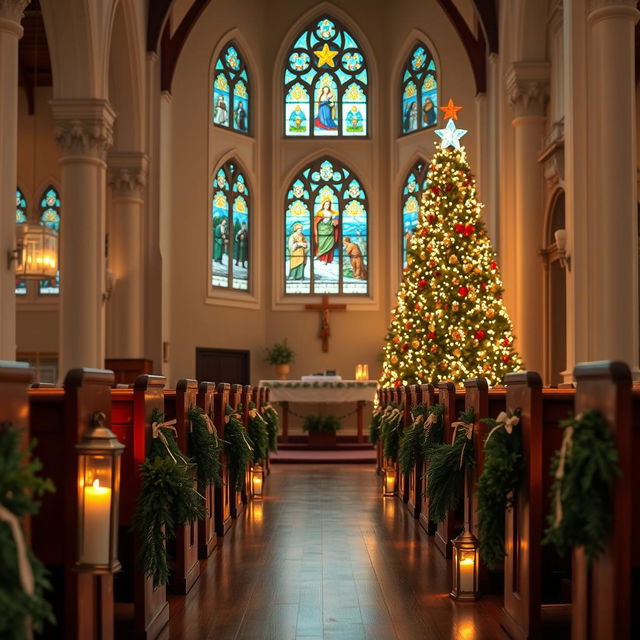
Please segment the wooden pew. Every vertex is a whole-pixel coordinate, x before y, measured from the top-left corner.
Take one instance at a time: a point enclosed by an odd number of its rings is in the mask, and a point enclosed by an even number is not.
[[[222,476],[222,486],[214,488],[214,497],[215,529],[218,537],[223,537],[232,525],[231,510],[231,493],[229,485],[229,478],[225,455],[223,451],[222,458],[221,474]],[[225,413],[226,407],[229,403],[230,391],[230,385],[226,383],[219,383],[214,398],[214,423],[218,431],[218,436],[224,440],[225,422]]]
[[[217,539],[215,523],[215,485],[209,485],[205,491],[206,507],[207,513],[206,517],[198,522],[198,558],[205,559],[209,557],[217,545]],[[211,382],[201,382],[198,388],[197,400],[197,404],[203,411],[214,422],[219,437],[220,433],[220,425],[215,422],[214,417],[215,396],[216,392],[216,385]]]
[[[31,536],[33,551],[50,570],[53,589],[47,596],[52,602],[58,623],[55,627],[47,627],[43,635],[48,639],[81,640],[95,637],[106,640],[114,638],[114,613],[113,578],[111,574],[99,576],[74,571],[77,558],[78,504],[78,459],[75,447],[91,424],[94,413],[105,413],[107,426],[111,425],[111,407],[110,388],[113,383],[113,375],[111,371],[88,369],[73,369],[68,372],[62,388],[36,388],[28,390],[31,437],[38,439],[33,455],[42,461],[42,475],[53,480],[57,492],[43,496],[40,512],[31,519]],[[17,393],[14,402],[19,400]]]
[[[396,396],[403,413],[402,418],[402,428],[406,429],[411,423],[408,391],[405,386],[399,386],[397,390]],[[398,496],[404,504],[408,504],[409,494],[409,474],[402,474],[400,471],[399,464],[396,460],[396,476],[398,480]]]
[[[145,577],[136,560],[139,543],[136,536],[131,531],[133,516],[141,485],[139,468],[146,458],[151,442],[151,421],[154,410],[164,412],[164,400],[163,393],[165,378],[161,376],[143,375],[136,379],[132,389],[111,389],[113,413],[112,429],[125,448],[122,459],[120,513],[119,555],[124,571],[116,576],[116,592],[119,602],[134,602],[134,637],[149,640],[168,637],[169,608],[165,586],[154,587],[151,579]],[[123,637],[124,633],[119,633],[117,637]]]
[[[185,595],[190,590],[200,575],[200,563],[198,557],[198,522],[193,522],[177,529],[175,539],[170,542],[170,555],[174,557],[170,585],[170,590],[174,593]],[[196,380],[190,379],[180,379],[176,385],[175,390],[164,390],[164,405],[165,421],[176,419],[177,442],[180,449],[187,457],[189,454],[189,434],[191,430],[191,425],[188,415],[189,409],[197,405],[198,384]],[[194,478],[194,489],[198,486]]]
[[[264,404],[264,387],[257,386],[252,389],[251,397],[252,401],[256,406],[257,411],[262,415],[262,407]],[[267,454],[266,458],[262,461],[263,473],[263,482],[265,481],[267,476],[270,472],[270,463],[269,450],[267,450]]]
[[[262,387],[262,407],[270,403],[270,388]],[[268,464],[266,470],[268,476],[271,472],[271,463],[269,458]]]
[[[242,421],[246,429],[248,427],[249,419],[249,404],[253,396],[253,387],[250,385],[245,385],[242,389],[241,399],[242,411]],[[251,472],[252,464],[249,463],[245,471],[245,484],[240,493],[242,503],[246,505],[250,502],[252,496],[251,491],[252,482],[251,479]]]
[[[550,506],[549,493],[552,480],[549,473],[551,456],[561,447],[562,430],[557,427],[560,420],[566,419],[573,410],[575,393],[570,389],[545,389],[543,394],[541,379],[536,372],[509,373],[505,378],[507,390],[506,411],[521,410],[521,425],[526,472],[513,509],[507,511],[505,537],[506,554],[504,569],[504,604],[500,623],[515,640],[541,637],[543,626],[562,629],[570,614],[569,597],[562,597],[562,575],[567,569],[567,561],[562,562],[551,547],[542,547],[541,542],[543,529]]]
[[[380,436],[376,445],[376,469],[378,474],[381,475],[384,473],[384,463],[383,454],[382,439]],[[378,390],[379,406],[383,412],[387,405],[387,398],[386,389],[380,388]]]
[[[422,527],[428,534],[433,535],[436,529],[435,523],[429,517],[429,501],[426,492],[426,483],[427,463],[421,459],[416,467],[415,477],[416,493],[416,499],[419,503],[419,522]],[[424,404],[429,407],[437,403],[439,398],[439,390],[430,384],[424,384],[419,386],[418,391],[418,402]]]
[[[232,518],[237,519],[241,514],[244,508],[244,505],[241,491],[236,491],[235,488],[230,485],[228,486],[229,496],[229,500]],[[243,386],[239,384],[231,385],[229,397],[229,404],[234,411],[237,411],[242,400]],[[243,422],[246,419],[243,415]]]

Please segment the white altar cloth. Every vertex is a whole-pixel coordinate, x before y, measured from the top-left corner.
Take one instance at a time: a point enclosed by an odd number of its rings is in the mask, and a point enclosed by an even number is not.
[[[359,401],[370,402],[374,401],[377,385],[377,381],[364,381],[344,380],[339,382],[325,381],[308,382],[300,380],[261,380],[258,385],[270,388],[270,402],[326,403],[359,402]]]

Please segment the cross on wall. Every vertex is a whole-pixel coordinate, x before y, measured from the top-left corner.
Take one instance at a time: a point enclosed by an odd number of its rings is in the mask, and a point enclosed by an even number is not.
[[[346,311],[346,304],[329,304],[329,296],[325,294],[322,297],[322,302],[319,304],[305,304],[305,311],[320,311],[321,315],[321,324],[319,334],[318,334],[322,341],[322,352],[328,352],[329,348],[330,327],[329,311]]]

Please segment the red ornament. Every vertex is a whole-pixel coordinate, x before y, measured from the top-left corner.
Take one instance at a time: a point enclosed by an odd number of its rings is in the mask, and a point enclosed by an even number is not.
[[[475,335],[476,339],[479,340],[483,340],[485,336],[485,332],[481,330],[478,330]]]
[[[465,233],[466,236],[470,236],[475,230],[475,226],[470,224],[466,226]]]
[[[510,343],[508,339],[504,339],[502,342],[502,345],[506,347],[507,345],[508,347]]]
[[[427,219],[430,224],[434,224],[436,219],[434,215],[432,214],[430,214],[427,218]]]
[[[393,343],[395,344],[399,344],[400,340],[401,339],[397,336],[393,338]]]
[[[407,321],[409,322],[406,322],[405,327],[408,331],[409,330],[412,328],[413,324],[411,321]]]
[[[432,193],[438,196],[441,192],[440,188],[437,186],[435,186],[431,188]]]
[[[421,310],[422,306],[420,303],[416,303],[414,306],[414,310],[419,311]]]
[[[510,356],[507,355],[503,357],[503,362],[508,363],[510,360]]]
[[[497,269],[497,264],[494,260],[490,265],[490,269],[494,270]]]
[[[430,268],[434,268],[436,266],[436,262],[432,259],[431,258],[428,262],[428,265]]]
[[[438,270],[437,269],[434,273],[435,278],[436,277],[439,277],[441,274],[442,273]]]
[[[453,189],[453,185],[452,184],[448,184],[445,186],[445,190],[448,192],[452,190]]]
[[[427,231],[427,230],[423,228],[420,233],[421,233],[421,236],[426,236],[428,232]]]
[[[418,283],[418,287],[419,289],[423,289],[426,287],[427,283],[427,281],[423,279],[421,279]]]
[[[468,291],[467,287],[463,286],[460,286],[458,291],[460,296],[465,297],[468,295]]]
[[[469,186],[471,184],[469,180],[465,180],[463,184],[466,186]]]
[[[400,384],[402,384],[400,380],[396,380],[394,384],[397,387],[402,385]]]
[[[407,343],[403,343],[401,347],[402,351],[405,352],[408,350],[408,345]]]
[[[428,334],[428,338],[433,340],[434,339],[436,338],[436,333],[434,332],[429,332]]]
[[[446,312],[449,308],[449,307],[448,303],[445,303],[443,306],[443,308]]]
[[[480,284],[482,290],[485,291],[487,287],[487,283],[486,282],[482,282],[481,285]]]
[[[464,233],[464,229],[465,229],[464,225],[460,223],[456,223],[455,227],[454,225],[454,231],[455,229],[456,233]]]

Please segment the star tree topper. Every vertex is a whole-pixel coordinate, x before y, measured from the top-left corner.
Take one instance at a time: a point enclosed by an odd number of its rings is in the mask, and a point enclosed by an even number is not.
[[[460,140],[468,131],[464,129],[458,129],[452,119],[449,119],[444,129],[436,130],[435,132],[441,139],[441,149],[445,149],[450,146],[461,149]]]

